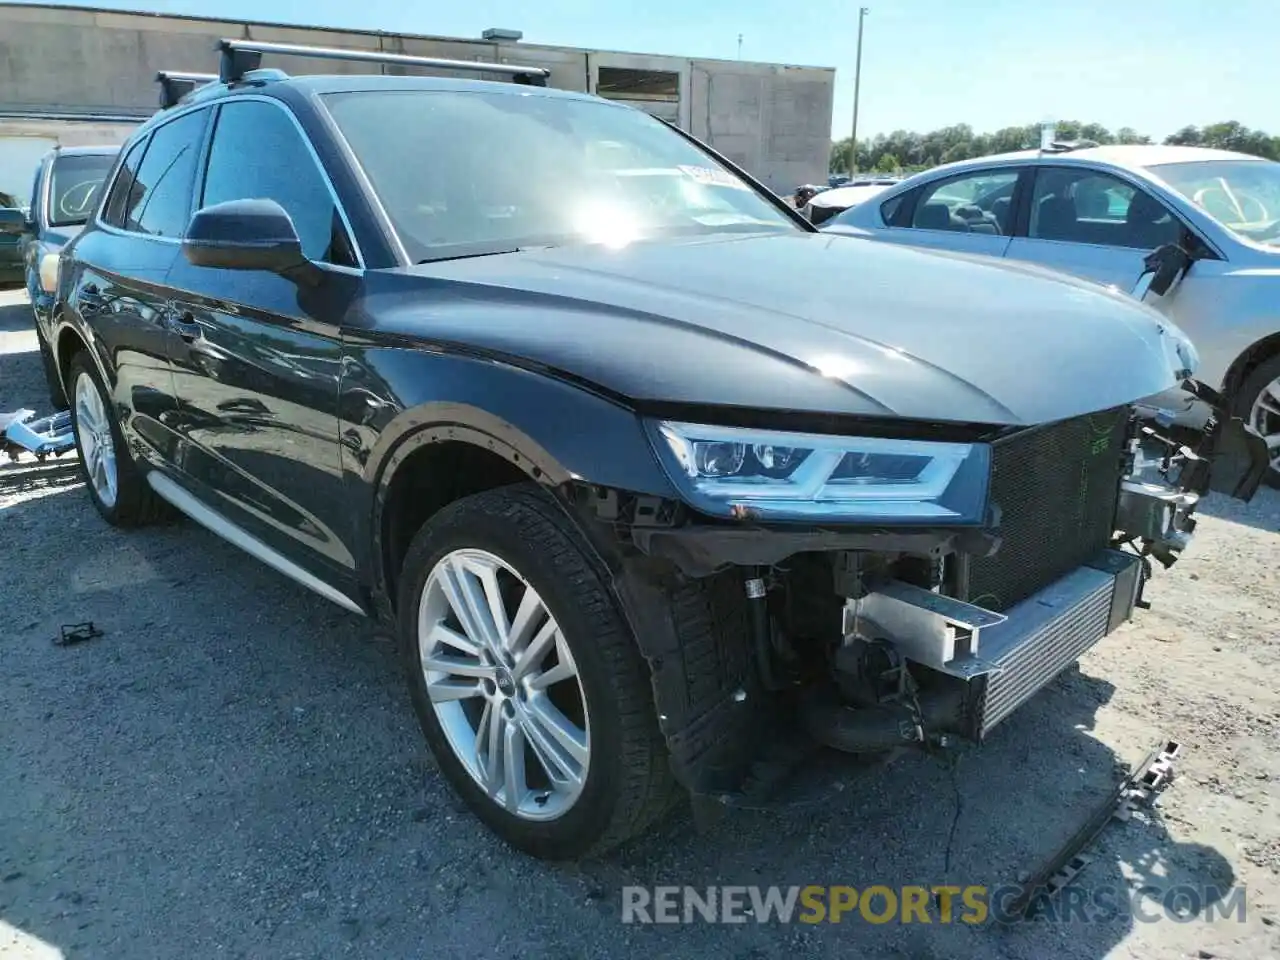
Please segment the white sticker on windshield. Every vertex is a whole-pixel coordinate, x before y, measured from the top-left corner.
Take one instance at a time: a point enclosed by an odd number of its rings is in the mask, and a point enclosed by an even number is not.
[[[682,165],[678,168],[686,175],[701,184],[709,186],[717,186],[748,191],[751,190],[747,185],[727,171],[719,169],[687,165]]]

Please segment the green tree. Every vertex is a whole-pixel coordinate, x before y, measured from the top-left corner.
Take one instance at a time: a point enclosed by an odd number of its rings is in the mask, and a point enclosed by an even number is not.
[[[1192,125],[1188,125],[1165,138],[1164,144],[1169,145],[1195,146],[1202,145],[1202,134],[1198,127]]]
[[[943,163],[997,154],[1038,148],[1040,140],[1040,125],[1033,124],[1003,128],[992,133],[976,134],[968,124],[958,124],[923,133],[901,129],[862,139],[858,145],[858,170],[924,170]],[[1280,161],[1280,138],[1263,131],[1249,128],[1236,121],[1227,121],[1202,127],[1189,125],[1166,137],[1164,143],[1174,145],[1207,146],[1240,152]],[[1105,144],[1151,144],[1152,139],[1131,127],[1121,127],[1114,133],[1101,124],[1067,120],[1056,123],[1055,137],[1061,141],[1083,139]],[[829,170],[834,173],[848,171],[849,139],[833,142]]]
[[[1127,126],[1119,129],[1116,134],[1116,142],[1120,144],[1151,144],[1152,140],[1149,136],[1138,134],[1136,130]]]

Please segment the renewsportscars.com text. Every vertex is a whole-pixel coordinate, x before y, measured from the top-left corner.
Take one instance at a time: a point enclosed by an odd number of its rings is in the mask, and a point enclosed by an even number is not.
[[[952,924],[980,925],[992,921],[1006,923],[1024,921],[1106,923],[1123,916],[1138,922],[1213,920],[1218,917],[1246,921],[1246,891],[1240,887],[1227,889],[1179,885],[1163,888],[1150,885],[1081,887],[1069,886],[1055,894],[1036,893],[1025,912],[1014,910],[1025,889],[1017,884],[993,888],[980,885],[889,886],[876,884],[868,887],[807,885],[803,886],[727,886],[695,888],[690,886],[622,887],[621,921],[630,924],[838,923],[842,922]]]

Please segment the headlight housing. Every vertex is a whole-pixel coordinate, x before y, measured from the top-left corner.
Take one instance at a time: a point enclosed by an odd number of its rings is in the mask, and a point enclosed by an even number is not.
[[[990,449],[988,445],[869,437],[842,437],[659,421],[648,424],[655,448],[670,478],[694,507],[711,515],[768,520],[830,520],[891,525],[917,524],[974,525],[984,521],[990,469]]]

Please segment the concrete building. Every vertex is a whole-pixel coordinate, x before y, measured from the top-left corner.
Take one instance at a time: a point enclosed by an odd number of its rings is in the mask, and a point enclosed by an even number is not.
[[[225,37],[381,51],[464,60],[530,64],[550,69],[550,85],[625,101],[681,126],[780,192],[789,192],[799,183],[825,180],[829,161],[834,69],[606,52],[505,41],[477,40],[291,26],[252,22],[108,11],[88,8],[0,3],[0,138],[27,136],[65,143],[124,139],[133,123],[156,110],[158,90],[154,77],[159,69],[216,72],[215,43]],[[403,73],[414,68],[267,55],[262,64],[295,73]],[[86,130],[87,118],[93,118],[94,129]]]

